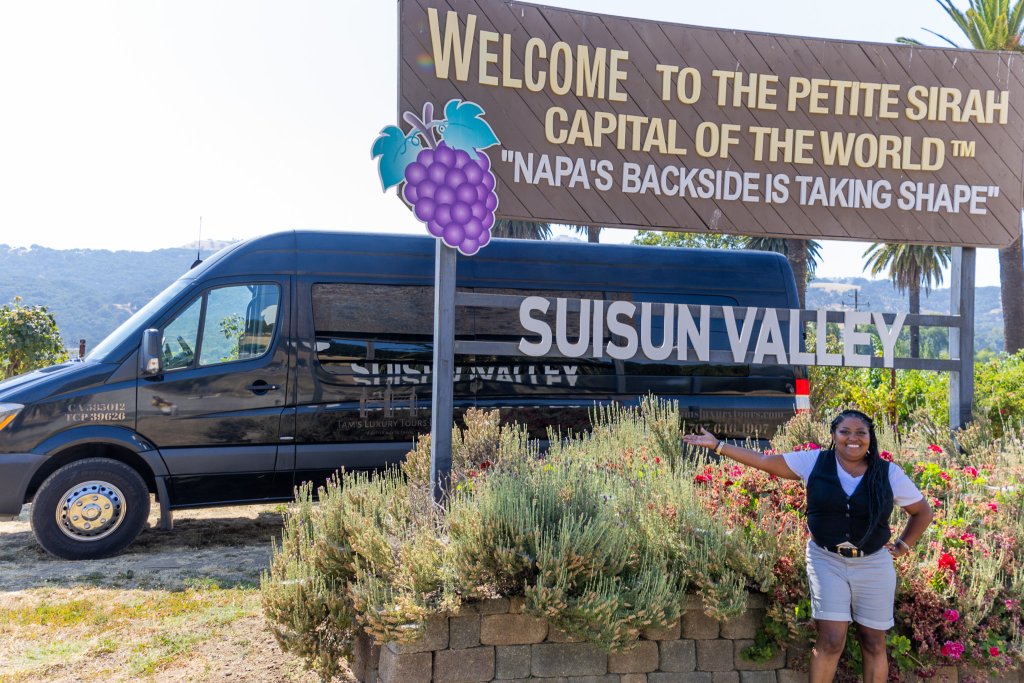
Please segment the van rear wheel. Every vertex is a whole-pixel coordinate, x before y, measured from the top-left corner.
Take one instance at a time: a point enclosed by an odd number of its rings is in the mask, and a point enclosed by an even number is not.
[[[49,553],[60,558],[72,560],[101,558],[117,554],[134,540],[148,519],[150,508],[150,497],[145,482],[138,472],[122,462],[105,458],[91,458],[68,464],[55,472],[45,480],[36,493],[31,512],[31,527],[38,542]]]

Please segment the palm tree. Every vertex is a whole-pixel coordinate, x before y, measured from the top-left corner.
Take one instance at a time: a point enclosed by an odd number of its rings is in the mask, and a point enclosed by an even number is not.
[[[950,248],[946,246],[875,243],[865,251],[864,256],[867,260],[865,269],[870,266],[872,275],[886,274],[900,293],[909,292],[909,310],[911,314],[919,314],[922,287],[927,294],[933,286],[942,284],[943,277],[942,270],[950,263]],[[910,356],[917,359],[920,355],[920,343],[919,328],[913,324],[910,328]]]
[[[1024,0],[1015,0],[1011,8],[1009,0],[969,0],[969,7],[965,13],[954,7],[952,0],[937,0],[941,7],[966,37],[972,48],[980,50],[995,50],[1024,51],[1021,44],[1024,27]],[[1022,238],[1019,233],[1012,244],[999,250],[1002,310],[1004,326],[1004,345],[1006,353],[1014,353],[1024,347],[1024,251],[1022,247]],[[954,47],[959,47],[956,43],[943,35],[928,31]],[[898,42],[921,45],[917,40],[898,38]]]
[[[750,249],[776,252],[785,255],[792,268],[797,285],[800,307],[806,308],[806,290],[809,277],[813,277],[817,265],[820,261],[820,243],[813,240],[775,238],[760,237],[748,237],[745,241],[744,247]]]
[[[586,234],[588,243],[599,243],[600,234],[603,229],[602,227],[588,226],[572,226],[573,230],[581,234]]]
[[[503,238],[545,240],[551,238],[552,232],[549,224],[526,221],[520,221],[499,219],[495,221],[490,233],[494,237]]]

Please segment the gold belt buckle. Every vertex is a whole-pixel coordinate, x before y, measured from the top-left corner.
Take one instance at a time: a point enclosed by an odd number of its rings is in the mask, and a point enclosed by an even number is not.
[[[862,555],[862,551],[856,546],[850,542],[846,541],[837,545],[836,547],[839,554],[848,557],[859,557]]]

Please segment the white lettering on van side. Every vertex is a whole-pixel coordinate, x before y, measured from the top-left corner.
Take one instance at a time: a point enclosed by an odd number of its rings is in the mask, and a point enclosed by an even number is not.
[[[677,361],[689,361],[692,351],[697,361],[710,362],[711,305],[699,305],[699,319],[695,321],[689,305],[620,301],[554,299],[554,329],[545,318],[533,317],[534,313],[548,314],[551,302],[541,297],[525,297],[520,305],[520,320],[530,337],[523,335],[518,348],[527,356],[544,357],[555,347],[560,357],[626,360],[641,359],[664,362],[675,349]],[[906,313],[892,314],[846,311],[839,329],[841,353],[829,351],[826,334],[827,310],[816,311],[816,333],[812,350],[802,351],[807,329],[800,316],[809,312],[792,309],[746,307],[740,320],[733,306],[718,307],[729,339],[729,353],[735,363],[763,364],[767,359],[781,365],[804,365],[870,367],[873,354],[872,341],[876,333],[881,343],[883,367],[893,367],[895,347],[906,318]],[[788,336],[784,329],[781,319],[789,319]],[[891,326],[885,323],[886,314],[894,317]]]

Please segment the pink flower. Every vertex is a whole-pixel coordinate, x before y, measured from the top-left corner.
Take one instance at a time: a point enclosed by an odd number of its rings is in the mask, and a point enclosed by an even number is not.
[[[943,451],[941,447],[935,444],[931,444],[928,446],[928,450],[934,453],[942,453]]]
[[[979,474],[977,469],[971,466],[966,466],[962,469],[964,473],[974,479],[978,478]]]
[[[943,552],[939,557],[938,564],[939,569],[947,570],[955,573],[957,569],[957,564],[955,558],[948,553]]]
[[[931,502],[931,506],[934,508],[940,508],[941,506],[941,502],[940,500],[936,498],[932,498],[930,502]]]
[[[819,445],[813,442],[807,442],[805,445],[806,449],[811,450],[819,449],[820,447]]]
[[[943,471],[940,472],[940,476],[944,481],[948,481],[952,478],[951,477],[947,472]]]
[[[957,610],[953,609],[947,609],[944,613],[944,617],[947,621],[951,623],[956,622],[959,618],[959,614]]]
[[[709,483],[712,481],[712,477],[708,474],[699,474],[695,476],[695,483]]]
[[[887,451],[883,450],[878,454],[882,459],[889,462],[893,462],[893,455]]]
[[[997,503],[993,502],[989,502],[987,505],[990,510],[994,511],[998,511],[998,507]]]
[[[995,646],[991,646],[988,651],[990,655],[994,657],[999,656],[1000,652],[999,648]]]
[[[964,651],[964,646],[958,641],[946,641],[941,648],[940,652],[944,656],[955,660],[959,660]]]
[[[730,476],[738,477],[742,475],[743,471],[739,466],[735,465],[730,470]]]
[[[959,540],[965,543],[968,547],[973,547],[974,541],[976,537],[972,533],[965,532],[959,536]]]
[[[1005,607],[1009,610],[1015,609],[1019,604],[1019,600],[1008,599],[1004,601]]]

